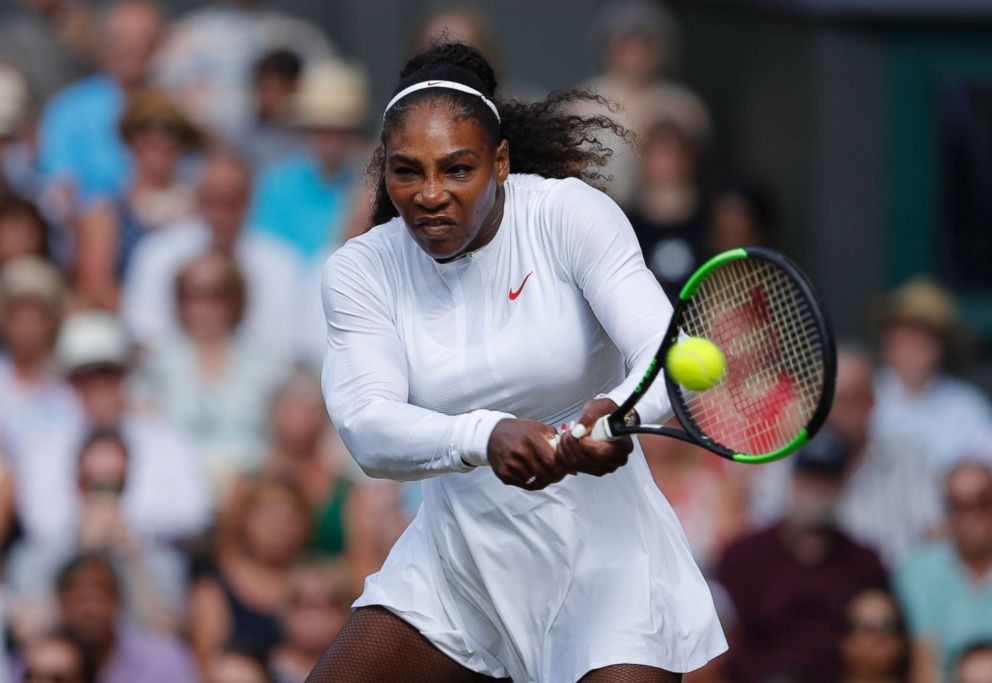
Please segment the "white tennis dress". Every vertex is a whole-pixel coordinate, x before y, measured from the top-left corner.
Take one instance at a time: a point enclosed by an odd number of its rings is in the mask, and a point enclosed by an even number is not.
[[[487,441],[497,421],[507,417],[530,418],[556,426],[577,418],[585,401],[603,392],[619,403],[630,393],[656,349],[672,308],[643,260],[630,224],[611,199],[580,181],[513,174],[507,178],[504,217],[491,243],[454,261],[439,264],[416,245],[399,217],[348,242],[327,261],[322,287],[329,337],[322,381],[328,409],[346,444],[367,474],[401,480],[424,479],[424,504],[379,571],[368,578],[355,606],[382,605],[401,617],[449,656],[472,670],[517,682],[572,683],[594,668],[623,663],[651,665],[680,673],[698,668],[727,648],[709,591],[694,561],[678,519],[654,483],[638,446],[625,466],[605,477],[575,475],[535,493],[503,484],[486,465]],[[657,421],[671,412],[661,381],[637,406],[644,421]]]

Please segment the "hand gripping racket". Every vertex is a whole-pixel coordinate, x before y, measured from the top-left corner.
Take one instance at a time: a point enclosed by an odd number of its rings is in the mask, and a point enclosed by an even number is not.
[[[628,434],[658,434],[697,444],[722,457],[739,462],[763,463],[787,456],[808,441],[823,424],[832,403],[835,381],[836,355],[830,327],[822,305],[807,277],[793,262],[773,250],[749,247],[731,250],[715,256],[696,271],[683,288],[660,347],[636,389],[615,412],[597,420],[589,437],[596,439],[615,439]],[[665,369],[668,350],[683,337],[706,337],[723,351],[727,368],[718,385],[696,393],[679,384]],[[635,407],[659,375],[663,374],[671,404],[681,428],[641,423]],[[578,439],[586,434],[583,424],[572,428],[572,435]]]

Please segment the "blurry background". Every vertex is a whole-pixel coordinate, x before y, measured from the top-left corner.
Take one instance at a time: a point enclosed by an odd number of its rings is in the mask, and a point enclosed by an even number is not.
[[[764,244],[787,252],[815,279],[842,343],[836,403],[823,434],[789,461],[756,468],[726,463],[676,441],[642,439],[652,474],[677,511],[717,602],[733,651],[690,679],[698,681],[991,682],[992,663],[992,403],[992,4],[983,0],[507,0],[477,3],[400,0],[253,2],[4,0],[0,5],[0,541],[3,563],[4,681],[299,683],[347,617],[348,606],[418,507],[419,486],[368,479],[355,465],[323,412],[318,375],[325,339],[319,292],[320,266],[343,241],[368,229],[369,191],[361,181],[402,62],[439,34],[474,44],[495,64],[503,96],[535,101],[558,88],[592,88],[621,104],[615,115],[638,136],[634,148],[615,141],[608,191],[629,216],[648,264],[670,296],[708,255],[744,244]]]

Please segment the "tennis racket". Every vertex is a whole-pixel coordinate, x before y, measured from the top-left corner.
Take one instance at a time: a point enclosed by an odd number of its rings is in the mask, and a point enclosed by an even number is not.
[[[613,413],[597,420],[589,437],[609,440],[632,434],[658,434],[696,444],[724,458],[743,463],[763,463],[781,458],[800,448],[817,432],[828,414],[833,398],[836,367],[836,354],[830,326],[818,296],[805,274],[788,258],[770,249],[747,247],[720,253],[700,267],[681,290],[669,325],[659,349],[633,393]],[[718,384],[703,391],[690,391],[667,373],[665,360],[669,349],[683,337],[706,337],[723,351],[727,369]],[[659,375],[663,375],[674,413],[682,429],[661,425],[641,423],[635,407]],[[585,435],[585,425],[577,424],[571,434],[578,439]]]

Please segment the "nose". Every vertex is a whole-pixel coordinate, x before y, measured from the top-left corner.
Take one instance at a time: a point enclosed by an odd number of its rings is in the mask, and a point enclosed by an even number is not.
[[[448,193],[443,183],[443,179],[436,175],[432,174],[425,178],[424,182],[416,196],[415,200],[420,206],[429,211],[434,211],[442,208],[448,202]]]

